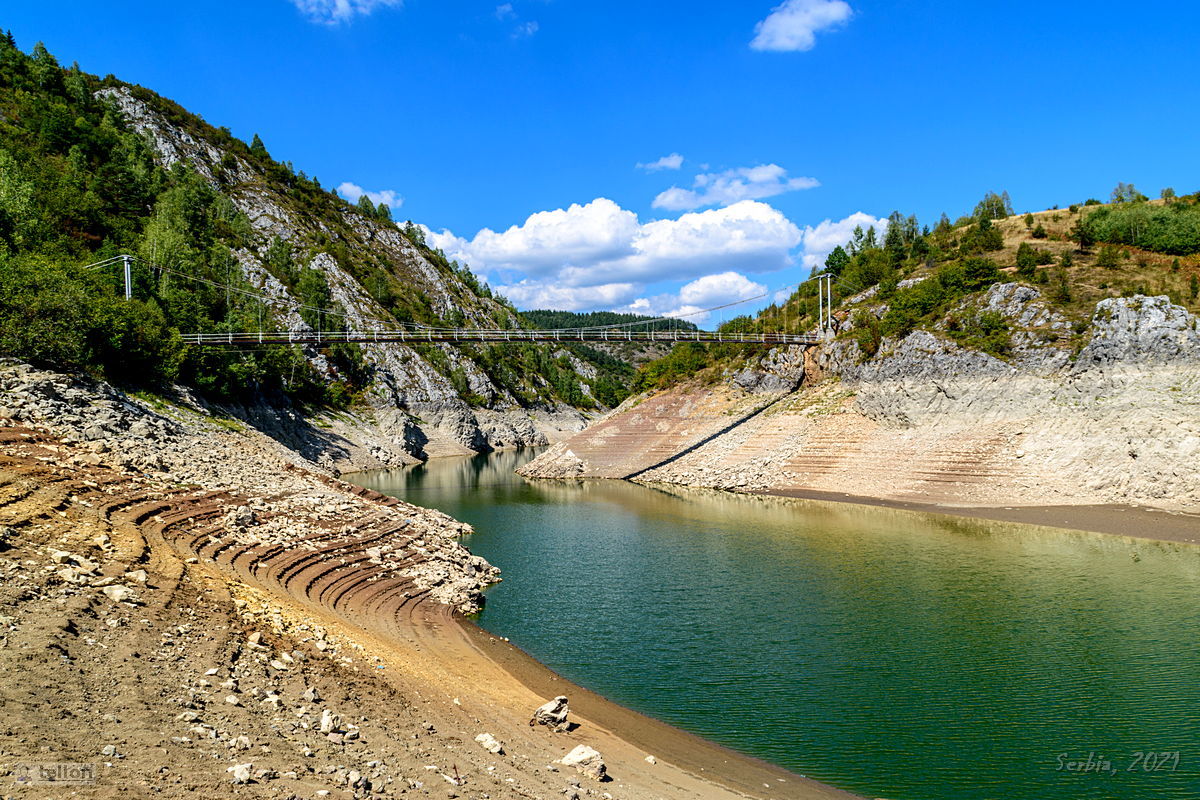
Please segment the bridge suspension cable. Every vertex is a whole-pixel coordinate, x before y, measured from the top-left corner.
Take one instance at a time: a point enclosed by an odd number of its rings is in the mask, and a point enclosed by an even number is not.
[[[704,309],[621,323],[544,330],[461,328],[404,323],[367,314],[317,306],[289,298],[274,296],[183,272],[135,255],[121,254],[84,266],[83,270],[98,270],[122,265],[125,299],[132,299],[133,281],[132,266],[137,263],[161,274],[175,276],[233,294],[252,298],[266,305],[282,307],[352,320],[380,323],[384,328],[335,331],[318,330],[274,332],[261,331],[240,333],[190,333],[182,336],[185,343],[235,346],[348,342],[370,343],[469,342],[602,342],[609,341],[676,342],[680,341],[810,345],[817,344],[826,329],[824,318],[820,320],[818,336],[787,333],[786,316],[783,333],[724,333],[718,327],[716,331],[686,330],[651,330],[648,326],[719,312],[797,288],[804,283],[818,279],[819,293],[828,299],[823,312],[828,314],[832,304],[831,286],[820,289],[820,281],[833,276],[819,275],[802,282]],[[788,303],[785,299],[784,310],[786,315]]]

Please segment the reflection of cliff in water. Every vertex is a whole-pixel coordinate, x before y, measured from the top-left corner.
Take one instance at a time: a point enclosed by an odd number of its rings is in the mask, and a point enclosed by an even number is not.
[[[360,483],[420,505],[415,495],[424,492],[452,491],[456,494],[503,483],[511,483],[514,471],[537,455],[542,448],[527,448],[518,450],[497,451],[474,456],[437,458],[405,469],[364,473],[349,477],[353,482]]]

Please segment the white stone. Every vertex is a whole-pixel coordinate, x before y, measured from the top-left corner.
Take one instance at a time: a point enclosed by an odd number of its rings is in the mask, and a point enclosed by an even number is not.
[[[227,772],[231,773],[234,784],[245,784],[250,781],[253,768],[253,763],[245,763],[231,766],[227,768]]]
[[[475,737],[475,741],[479,743],[485,750],[501,756],[504,752],[503,744],[491,734],[486,732],[480,734]]]
[[[606,776],[606,766],[600,753],[596,750],[586,745],[578,745],[559,761],[562,765],[575,767],[580,773],[597,780],[603,780]]]

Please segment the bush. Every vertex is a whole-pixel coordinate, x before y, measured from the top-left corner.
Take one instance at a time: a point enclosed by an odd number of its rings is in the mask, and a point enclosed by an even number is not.
[[[1187,255],[1200,252],[1200,207],[1180,202],[1165,206],[1152,206],[1141,203],[1126,203],[1119,206],[1098,209],[1086,217],[1082,224],[1093,241],[1132,246],[1172,255]]]
[[[1011,348],[1010,330],[1007,322],[1000,313],[993,311],[981,311],[967,321],[948,326],[951,337],[964,346],[983,351],[997,357],[1002,357],[1010,352]]]
[[[1110,269],[1114,269],[1118,267],[1120,263],[1119,249],[1111,245],[1105,245],[1099,249],[1096,264],[1098,266]]]

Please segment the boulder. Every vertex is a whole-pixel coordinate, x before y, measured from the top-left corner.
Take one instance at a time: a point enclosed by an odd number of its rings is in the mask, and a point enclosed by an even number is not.
[[[586,745],[578,745],[559,762],[565,766],[573,766],[582,774],[596,780],[604,780],[606,776],[606,766],[600,753],[596,750]]]
[[[535,724],[550,726],[556,732],[568,730],[568,719],[569,709],[567,696],[558,696],[535,710],[529,724],[532,728]]]

